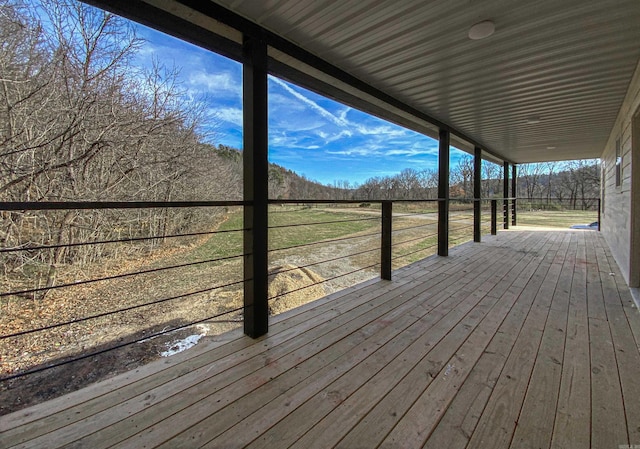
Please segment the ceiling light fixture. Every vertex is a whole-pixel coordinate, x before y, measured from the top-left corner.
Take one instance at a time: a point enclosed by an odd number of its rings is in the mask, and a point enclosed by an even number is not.
[[[485,20],[475,24],[469,29],[468,35],[469,39],[476,40],[483,39],[488,37],[492,35],[495,31],[495,25],[493,21],[489,20]]]
[[[556,148],[556,146],[547,146],[547,150],[555,150]]]

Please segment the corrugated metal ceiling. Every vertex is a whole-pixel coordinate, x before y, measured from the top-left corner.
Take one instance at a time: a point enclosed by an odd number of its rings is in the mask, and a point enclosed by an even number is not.
[[[380,0],[296,0],[273,1],[245,0],[215,0],[220,4],[294,43],[378,89],[456,128],[490,148],[516,162],[527,162],[600,156],[640,56],[640,0],[549,0],[529,1],[507,0],[446,0],[424,1]],[[492,19],[496,25],[496,34],[484,40],[474,41],[467,38],[468,27],[483,19]],[[540,117],[540,123],[528,124],[529,117]]]

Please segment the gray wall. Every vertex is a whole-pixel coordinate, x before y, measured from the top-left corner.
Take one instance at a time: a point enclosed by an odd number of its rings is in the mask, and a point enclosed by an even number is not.
[[[640,117],[633,118],[640,107],[640,63],[637,68],[618,116],[602,155],[602,190],[603,208],[601,229],[622,272],[627,283],[632,287],[637,287],[640,276],[637,258],[640,241],[640,221],[638,216],[640,211],[640,163],[638,159],[640,138],[638,134]],[[621,185],[616,187],[616,142],[620,139],[622,162]],[[632,264],[635,268],[632,272]]]

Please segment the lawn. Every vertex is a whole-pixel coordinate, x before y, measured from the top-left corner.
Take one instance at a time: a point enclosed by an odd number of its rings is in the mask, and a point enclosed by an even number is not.
[[[562,211],[550,210],[531,211],[517,210],[517,223],[518,225],[568,228],[573,225],[578,224],[588,224],[597,221],[597,211],[567,210]]]

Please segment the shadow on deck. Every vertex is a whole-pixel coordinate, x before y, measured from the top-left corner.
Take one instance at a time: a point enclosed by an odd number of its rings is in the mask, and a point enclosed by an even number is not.
[[[640,444],[640,315],[602,237],[597,232],[519,230],[515,228],[476,244],[468,243],[452,249],[448,258],[431,257],[395,272],[393,281],[370,281],[273,318],[269,335],[255,340],[233,331],[187,351],[51,401],[0,418],[0,447],[101,447],[316,448],[475,448],[584,447],[605,448]]]

